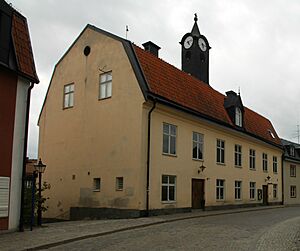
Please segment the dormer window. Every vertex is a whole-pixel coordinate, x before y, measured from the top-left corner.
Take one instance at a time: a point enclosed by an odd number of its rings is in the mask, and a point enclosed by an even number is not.
[[[242,113],[240,109],[241,108],[236,107],[235,110],[235,124],[240,127],[242,127]]]
[[[290,149],[290,156],[293,156],[294,158],[295,154],[295,150],[293,146],[291,146]]]

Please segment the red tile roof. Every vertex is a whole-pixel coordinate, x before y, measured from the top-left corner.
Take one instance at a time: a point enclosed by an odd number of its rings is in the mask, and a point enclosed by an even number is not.
[[[26,18],[19,14],[15,12],[12,16],[12,37],[15,50],[17,63],[18,65],[18,70],[26,76],[30,78],[35,84],[39,82],[35,67],[30,39],[28,27],[27,23]]]
[[[151,93],[158,95],[181,106],[189,109],[195,112],[202,114],[229,126],[234,128],[236,127],[232,122],[224,106],[224,102],[225,96],[217,91],[207,84],[180,70],[160,59],[148,52],[134,45],[134,49],[150,89]],[[264,140],[277,145],[281,145],[281,142],[270,121],[264,117],[245,107],[244,118],[244,128],[246,132],[256,136]],[[269,130],[272,132],[275,138],[272,137]]]

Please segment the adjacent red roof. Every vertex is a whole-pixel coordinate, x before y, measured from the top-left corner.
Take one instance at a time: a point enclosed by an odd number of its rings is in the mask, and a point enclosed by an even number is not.
[[[26,76],[30,78],[35,84],[39,82],[35,67],[30,39],[28,27],[27,23],[26,18],[15,12],[12,16],[12,37],[15,50],[16,58],[18,66],[18,70]]]
[[[207,84],[184,72],[169,64],[135,45],[133,46],[151,92],[179,105],[219,121],[226,124],[231,127],[236,127],[232,122],[224,106],[224,102],[225,96],[217,91]],[[270,121],[264,117],[245,107],[244,120],[244,127],[245,131],[271,143],[278,145],[282,144]],[[274,139],[271,134],[270,131],[274,134]]]

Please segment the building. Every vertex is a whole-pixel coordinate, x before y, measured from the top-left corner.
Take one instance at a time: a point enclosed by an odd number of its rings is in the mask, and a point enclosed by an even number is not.
[[[280,139],[284,147],[283,164],[283,182],[284,186],[283,191],[284,189],[284,204],[300,204],[300,148],[300,144],[295,143],[284,139]]]
[[[15,230],[19,225],[21,214],[21,198],[23,169],[25,169],[25,161],[27,149],[27,134],[29,113],[30,97],[31,90],[35,83],[39,83],[35,68],[30,39],[26,18],[23,16],[4,1],[0,0],[0,139],[1,137],[0,152],[1,165],[0,172],[0,230]]]
[[[189,211],[193,208],[202,208],[206,209],[251,206],[282,203],[281,166],[282,149],[281,142],[270,121],[257,113],[244,106],[240,95],[228,90],[225,96],[212,88],[209,84],[209,44],[207,38],[200,33],[195,16],[195,22],[191,32],[184,35],[181,41],[182,53],[182,71],[158,58],[160,47],[149,41],[143,44],[143,49],[126,40],[88,24],[56,65],[38,122],[40,131],[39,144],[39,155],[48,166],[44,177],[51,186],[49,193],[49,208],[45,217],[74,219],[129,216],[136,217],[143,215],[185,211]]]

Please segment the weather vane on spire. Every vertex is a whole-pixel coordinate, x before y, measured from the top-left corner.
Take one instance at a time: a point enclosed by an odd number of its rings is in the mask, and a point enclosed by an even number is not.
[[[194,21],[197,22],[198,20],[197,13],[194,14],[195,18],[194,16]]]

